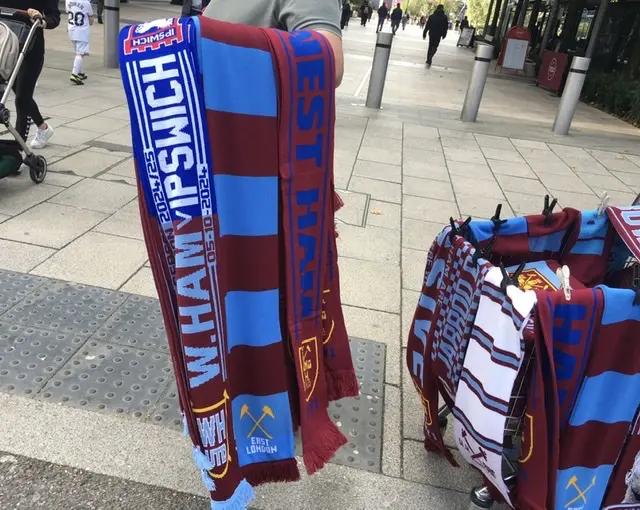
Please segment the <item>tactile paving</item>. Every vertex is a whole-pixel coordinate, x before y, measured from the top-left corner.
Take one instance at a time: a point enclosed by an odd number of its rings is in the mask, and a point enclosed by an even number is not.
[[[5,271],[0,271],[0,315],[23,299],[30,293],[34,291],[46,281],[44,278],[31,275],[16,273]]]
[[[101,326],[93,337],[99,340],[131,347],[148,349],[168,353],[169,347],[164,327],[162,314],[159,301],[155,299],[138,296],[130,296],[122,306]]]
[[[177,387],[175,381],[172,381],[151,412],[149,416],[149,421],[155,424],[179,430],[183,430],[182,419],[180,408]]]
[[[120,413],[128,413],[140,418],[147,416],[173,378],[169,356],[160,353],[105,343],[90,339],[57,373],[38,394],[38,398],[48,401],[55,401],[82,408]]]
[[[127,298],[126,294],[98,288],[56,281],[49,281],[39,287],[16,306],[3,316],[2,320],[17,324],[39,328],[62,333],[89,336],[95,332],[115,311]]]
[[[360,384],[360,390],[361,394],[376,396],[382,396],[384,391],[385,349],[385,345],[381,343],[357,338],[350,338],[350,345],[352,358],[356,374]]]
[[[378,473],[381,469],[381,453],[383,422],[383,397],[362,394],[357,397],[343,399],[329,404],[329,415],[349,441],[336,454],[331,462]]]
[[[87,338],[0,322],[0,391],[32,396],[60,369],[85,342]]]

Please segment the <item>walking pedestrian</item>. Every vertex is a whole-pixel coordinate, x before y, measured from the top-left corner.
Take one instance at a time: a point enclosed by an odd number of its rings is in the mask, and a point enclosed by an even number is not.
[[[466,15],[460,23],[460,31],[465,30],[463,29],[469,28],[470,25],[468,19]]]
[[[408,24],[410,20],[410,16],[408,12],[405,12],[405,14],[402,20],[402,26],[403,32],[406,28],[407,23]]]
[[[37,30],[30,50],[26,55],[25,59],[13,87],[15,95],[16,118],[15,129],[25,141],[28,135],[30,118],[38,127],[36,134],[30,144],[31,148],[38,149],[44,148],[54,132],[53,128],[45,122],[33,97],[37,81],[44,65],[45,51],[45,40],[43,30]],[[15,9],[26,11],[31,18],[42,18],[45,29],[55,29],[60,23],[60,12],[57,0],[0,0],[0,7]]]
[[[436,10],[427,20],[423,34],[423,39],[426,39],[428,32],[429,36],[429,41],[427,58],[426,63],[428,68],[430,68],[432,64],[432,60],[442,39],[446,38],[447,33],[449,26],[449,22],[444,10],[444,6],[441,4],[437,6]]]
[[[383,29],[384,23],[387,17],[388,13],[388,9],[386,5],[386,3],[382,3],[378,10],[378,23],[376,31],[376,33],[380,32]]]
[[[402,20],[403,14],[400,3],[398,3],[392,13],[391,16],[392,33],[395,35],[399,27]]]
[[[348,26],[349,21],[351,17],[351,11],[352,13],[351,6],[349,0],[343,0],[342,8],[341,23],[341,30],[345,30],[343,29]]]
[[[336,70],[336,87],[341,83],[344,68],[343,53],[340,25],[340,5],[337,1],[299,0],[211,0],[204,12],[204,16],[215,19],[234,23],[292,31],[304,29],[317,31],[325,37],[332,48],[334,54]]]
[[[104,0],[97,0],[97,16],[98,22],[99,24],[103,24],[103,18],[104,4]]]
[[[361,26],[366,27],[366,24],[369,18],[369,6],[367,2],[366,2],[361,5],[360,11],[361,25]]]
[[[66,0],[65,6],[68,17],[68,36],[74,48],[75,55],[70,80],[74,85],[83,85],[88,76],[83,72],[83,64],[84,56],[90,55],[91,26],[94,22],[92,5],[90,0]]]

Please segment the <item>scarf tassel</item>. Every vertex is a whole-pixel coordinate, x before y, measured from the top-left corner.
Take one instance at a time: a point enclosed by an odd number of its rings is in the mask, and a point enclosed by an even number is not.
[[[253,464],[242,467],[242,472],[251,486],[255,486],[269,483],[294,482],[300,480],[300,475],[297,464],[296,458],[276,462]]]
[[[333,401],[349,397],[356,397],[360,395],[358,379],[353,371],[349,370],[343,370],[329,373],[327,373],[326,381],[327,385],[327,394],[329,401]]]
[[[255,498],[255,494],[251,486],[247,481],[243,479],[238,486],[231,498],[225,501],[211,501],[211,510],[246,510],[248,506],[253,500]]]
[[[328,420],[326,425],[319,430],[312,432],[307,432],[308,436],[312,439],[313,443],[309,444],[303,439],[303,460],[308,474],[311,475],[323,467],[333,456],[338,449],[347,443],[347,439],[340,431],[332,421]],[[303,430],[303,436],[306,434]]]

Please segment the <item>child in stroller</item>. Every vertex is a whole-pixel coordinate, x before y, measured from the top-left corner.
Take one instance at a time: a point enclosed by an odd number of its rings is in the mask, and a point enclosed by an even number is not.
[[[26,12],[17,10],[0,7],[0,88],[2,95],[0,102],[0,121],[15,140],[0,140],[0,178],[17,173],[22,163],[29,167],[31,180],[36,183],[43,182],[47,169],[46,159],[42,156],[34,154],[30,149],[22,135],[12,125],[10,112],[6,106],[9,94],[15,82],[26,55],[30,50],[38,30],[45,26],[40,16],[32,20]]]

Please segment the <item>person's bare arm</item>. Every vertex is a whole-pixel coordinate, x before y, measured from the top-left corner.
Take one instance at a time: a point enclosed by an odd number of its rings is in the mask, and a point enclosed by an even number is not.
[[[336,87],[340,85],[343,76],[344,68],[343,48],[342,43],[340,25],[341,8],[339,0],[281,0],[278,20],[288,31],[301,30],[314,30],[326,37],[332,48],[335,57]]]
[[[333,50],[335,60],[336,82],[336,88],[340,85],[343,77],[344,69],[344,59],[343,54],[342,39],[332,32],[324,30],[318,30],[316,31],[326,37]]]

